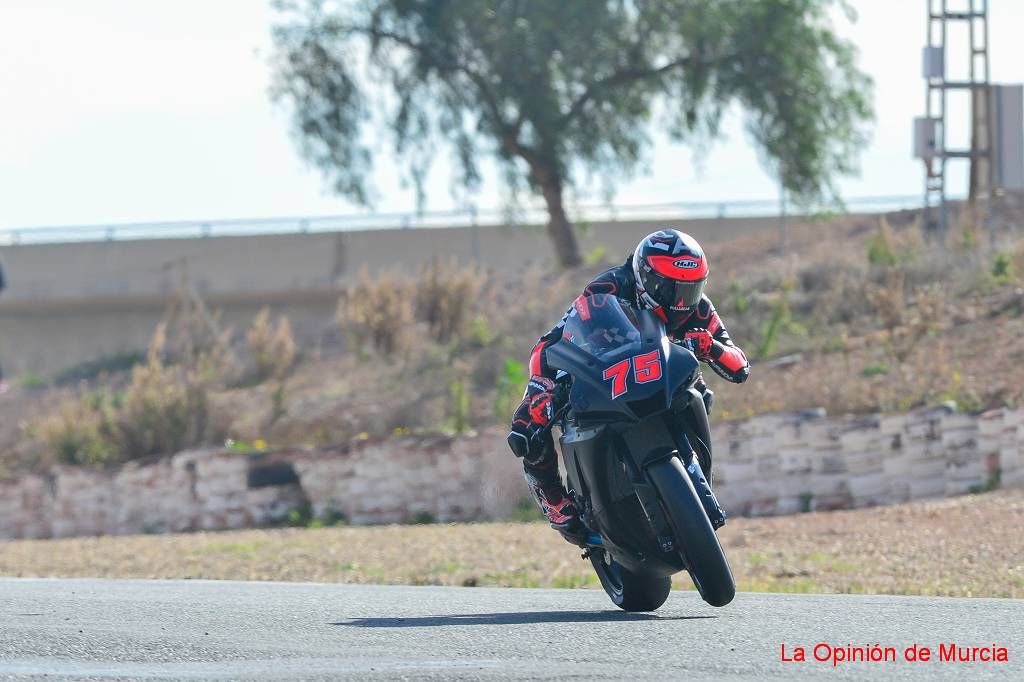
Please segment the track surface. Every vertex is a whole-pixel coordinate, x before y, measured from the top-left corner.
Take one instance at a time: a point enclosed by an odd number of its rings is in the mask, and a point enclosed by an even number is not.
[[[675,592],[656,614],[626,614],[612,608],[602,592],[593,590],[539,590],[190,581],[128,581],[0,579],[0,679],[424,679],[586,678],[591,679],[740,679],[814,677],[841,679],[916,678],[1024,679],[1024,602],[1018,600],[960,599],[866,596],[741,594],[725,609],[708,608],[693,592]],[[937,648],[940,642],[982,646],[997,644],[1009,649],[1009,663],[906,663],[901,650],[915,642]],[[818,643],[892,646],[899,652],[897,663],[821,663],[813,661],[811,648]],[[807,647],[809,663],[781,663],[781,644]]]

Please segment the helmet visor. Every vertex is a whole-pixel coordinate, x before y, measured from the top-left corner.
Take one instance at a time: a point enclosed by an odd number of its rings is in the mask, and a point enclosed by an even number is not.
[[[652,277],[649,284],[654,285],[647,288],[647,293],[662,307],[675,310],[690,308],[697,305],[703,294],[706,278],[694,281],[683,281],[675,280],[665,277]]]

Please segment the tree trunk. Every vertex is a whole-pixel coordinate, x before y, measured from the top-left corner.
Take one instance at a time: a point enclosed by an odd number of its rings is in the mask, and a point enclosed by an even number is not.
[[[548,232],[554,244],[559,263],[565,267],[575,267],[582,263],[573,226],[566,216],[563,201],[563,187],[561,181],[555,174],[547,170],[537,173],[549,215]]]

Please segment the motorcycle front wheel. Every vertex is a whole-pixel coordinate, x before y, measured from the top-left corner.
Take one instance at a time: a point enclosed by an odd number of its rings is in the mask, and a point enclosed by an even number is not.
[[[648,475],[657,490],[694,584],[704,601],[713,606],[719,607],[730,603],[735,595],[735,583],[729,565],[713,527],[681,460],[677,456],[653,464],[648,469]]]
[[[633,573],[619,564],[604,550],[593,550],[589,558],[606,593],[615,605],[627,612],[637,612],[654,611],[665,602],[671,590],[671,576],[644,576]]]

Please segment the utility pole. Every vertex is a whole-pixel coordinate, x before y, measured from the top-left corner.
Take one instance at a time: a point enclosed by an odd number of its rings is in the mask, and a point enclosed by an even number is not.
[[[927,44],[923,52],[923,73],[926,83],[926,105],[924,117],[915,119],[915,141],[914,154],[925,162],[924,212],[926,228],[945,231],[948,226],[948,211],[946,189],[947,161],[951,159],[969,159],[970,173],[969,198],[973,206],[976,199],[987,199],[992,187],[992,135],[989,110],[988,0],[968,0],[967,9],[949,10],[948,0],[927,0]],[[956,90],[968,92],[970,99],[971,140],[969,149],[951,149],[948,145],[947,107],[948,93]],[[947,78],[947,36],[949,27],[952,22],[966,23],[968,35],[968,80],[951,80]]]

